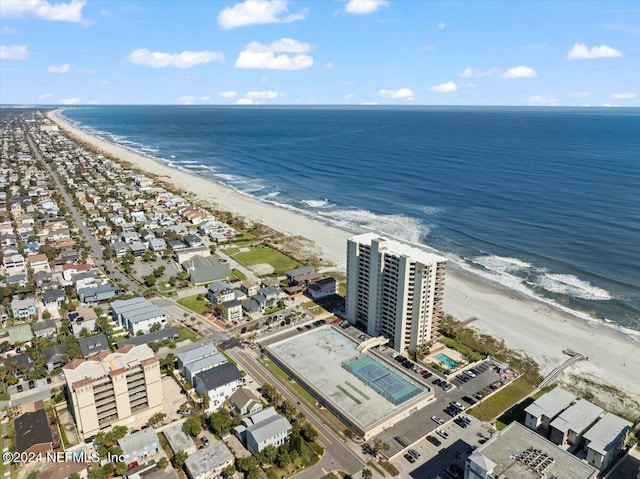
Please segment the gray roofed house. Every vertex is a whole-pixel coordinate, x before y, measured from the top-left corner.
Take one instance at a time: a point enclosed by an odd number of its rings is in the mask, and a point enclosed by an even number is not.
[[[14,356],[10,356],[6,358],[3,362],[5,368],[10,369],[14,366],[19,366],[23,365],[31,368],[33,364],[32,360],[27,353],[23,353]]]
[[[37,321],[31,324],[32,329],[35,337],[43,338],[44,337],[53,337],[56,333],[56,321],[52,319],[48,320]]]
[[[241,303],[243,310],[244,310],[249,313],[256,313],[261,311],[261,309],[260,305],[255,299],[251,298],[246,300]]]
[[[131,344],[135,345],[146,344],[174,339],[179,336],[179,331],[177,327],[171,326],[142,335],[132,337],[128,339],[116,342],[116,348],[119,348],[127,344]]]
[[[585,462],[547,440],[519,423],[515,421],[504,429],[496,434],[487,442],[479,447],[466,461],[465,471],[469,469],[474,470],[473,479],[501,478],[534,479],[555,477],[565,479],[596,479],[598,471]]]
[[[47,451],[52,451],[53,443],[53,439],[46,413],[44,409],[40,409],[33,412],[26,413],[18,417],[15,421],[15,442],[16,452],[23,453],[40,453],[44,455]]]
[[[219,353],[217,349],[212,343],[205,342],[200,344],[192,345],[182,349],[175,353],[177,360],[178,368],[184,377],[184,369],[186,365],[205,357]]]
[[[203,371],[195,375],[193,380],[196,391],[201,395],[207,393],[209,398],[209,405],[208,412],[213,412],[220,408],[229,396],[242,385],[242,376],[236,366],[230,363],[224,363],[216,367]]]
[[[552,442],[561,446],[567,443],[571,445],[578,444],[585,430],[595,423],[603,412],[603,409],[591,403],[585,399],[581,399],[564,411],[550,423],[550,435],[549,437]]]
[[[52,289],[43,292],[42,295],[43,302],[45,306],[59,306],[63,302],[64,302],[66,297],[64,289]]]
[[[210,479],[220,477],[223,470],[234,462],[235,458],[223,441],[219,440],[212,443],[208,446],[198,450],[187,458],[185,462],[185,468],[190,479]]]
[[[151,302],[141,297],[125,300],[117,300],[111,303],[113,317],[116,322],[123,327],[128,329],[133,335],[137,335],[139,331],[147,333],[152,326],[156,324],[163,326],[166,322],[166,312]]]
[[[291,281],[296,281],[297,277],[311,273],[315,272],[315,268],[314,268],[310,266],[304,266],[286,272],[287,279]]]
[[[77,291],[80,301],[86,304],[96,304],[102,301],[106,301],[113,298],[119,294],[119,288],[110,284],[106,284],[95,287],[82,288]]]
[[[124,463],[129,464],[135,461],[145,460],[147,456],[159,452],[160,448],[160,444],[158,436],[153,428],[149,427],[127,435],[117,441],[124,457]]]
[[[183,267],[190,274],[190,279],[194,284],[199,285],[210,283],[214,281],[226,278],[230,272],[230,267],[229,263],[222,263],[211,257],[195,256],[181,263]]]
[[[193,384],[193,379],[196,374],[218,366],[227,362],[226,358],[221,352],[213,355],[207,356],[188,363],[184,368],[184,378],[191,384]]]
[[[66,351],[66,347],[60,344],[49,347],[43,350],[43,354],[45,358],[45,363],[49,371],[61,367],[65,364],[62,360],[67,358]]]
[[[148,240],[148,244],[149,248],[150,249],[155,252],[161,251],[165,250],[167,246],[165,240],[161,238],[155,238],[155,237]]]
[[[172,451],[174,454],[181,450],[188,454],[191,454],[196,451],[196,445],[192,439],[182,430],[182,423],[176,423],[167,427],[162,431],[166,438]]]
[[[78,342],[84,357],[87,358],[92,355],[100,351],[105,350],[110,350],[107,338],[103,333],[95,335],[84,338],[79,339]]]
[[[291,431],[291,425],[285,417],[277,413],[274,408],[271,406],[253,414],[246,416],[243,420],[241,426],[236,427],[235,432],[253,455],[262,450],[269,445],[279,446],[287,440]]]
[[[263,409],[263,405],[260,399],[249,389],[243,387],[234,392],[229,399],[229,403],[236,413],[243,415],[253,414],[262,410]]]
[[[7,285],[11,285],[26,286],[27,282],[27,275],[23,273],[12,275],[11,275],[7,277],[6,281]]]
[[[575,395],[568,391],[557,386],[556,388],[542,396],[525,408],[525,425],[531,429],[535,430],[541,427],[546,430],[549,426],[550,422],[572,403],[576,399]]]
[[[585,448],[587,452],[587,462],[601,471],[605,469],[613,462],[624,445],[625,439],[632,425],[631,423],[617,416],[607,412],[600,420],[583,435],[585,442]]]

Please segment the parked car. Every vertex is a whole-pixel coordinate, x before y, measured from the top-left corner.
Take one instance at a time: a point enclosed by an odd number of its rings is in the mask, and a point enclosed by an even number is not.
[[[408,452],[408,454],[415,458],[416,460],[420,458],[421,455],[420,454],[417,450],[413,449],[409,449]]]
[[[464,429],[465,429],[468,427],[467,423],[460,418],[459,417],[453,420],[459,426]]]
[[[414,462],[415,464],[416,460],[413,456],[408,453],[404,455],[404,457],[408,462],[413,464]]]
[[[456,401],[452,401],[451,403],[450,401],[450,405],[454,406],[461,410],[465,410],[465,408],[461,403]]]
[[[449,434],[446,431],[441,429],[437,429],[436,431],[436,435],[437,434],[444,439],[448,439],[449,438]]]
[[[209,445],[210,441],[209,440],[206,436],[202,436],[201,438],[201,442],[205,447]]]
[[[437,416],[436,417],[435,415],[430,418],[439,425],[444,424],[445,421]]]
[[[441,445],[441,441],[440,441],[436,438],[432,436],[428,435],[427,437],[426,435],[426,439],[435,446],[439,446]]]
[[[422,374],[423,378],[427,379],[431,377],[433,374],[431,372],[424,370]]]
[[[471,371],[473,370],[467,370],[469,371],[465,371],[464,374],[471,378],[475,378],[476,376],[475,372]]]

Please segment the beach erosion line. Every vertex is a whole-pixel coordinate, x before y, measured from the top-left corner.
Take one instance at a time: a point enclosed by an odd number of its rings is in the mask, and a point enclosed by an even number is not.
[[[541,365],[543,374],[564,360],[562,348],[585,349],[590,356],[594,374],[604,381],[611,382],[640,396],[640,355],[635,342],[616,325],[581,315],[525,291],[512,290],[497,281],[480,275],[468,268],[452,263],[447,274],[444,303],[445,310],[462,320],[472,317],[480,318],[473,324],[479,329],[504,339],[508,346],[522,351],[534,358]],[[214,203],[217,208],[266,225],[284,234],[304,237],[317,245],[322,252],[322,259],[333,262],[338,269],[344,270],[346,266],[346,241],[354,232],[332,225],[328,220],[310,216],[302,210],[297,211],[244,193],[218,181],[173,168],[137,151],[88,134],[59,115],[60,109],[47,114],[62,129],[81,141],[148,174],[161,177],[180,191],[186,191],[205,201]],[[629,381],[628,372],[635,363],[636,381]],[[625,362],[620,355],[626,355],[627,371],[620,372],[618,366]]]

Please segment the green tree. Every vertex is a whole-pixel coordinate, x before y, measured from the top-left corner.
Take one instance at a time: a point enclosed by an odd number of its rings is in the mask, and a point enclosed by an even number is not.
[[[291,463],[292,459],[291,454],[285,448],[281,448],[278,453],[276,459],[276,463],[278,467],[285,468]]]
[[[188,435],[195,438],[202,430],[202,426],[198,418],[192,416],[187,418],[183,424],[182,428],[183,432]]]
[[[163,458],[160,458],[157,464],[157,466],[161,469],[166,469],[166,468],[168,465],[168,461],[166,457],[161,457]]]
[[[154,427],[162,423],[166,417],[166,414],[160,412],[153,415],[149,418],[148,424],[153,427]]]
[[[43,320],[47,320],[51,319],[52,315],[51,314],[48,310],[45,310],[42,314],[42,318]]]
[[[209,415],[208,420],[209,425],[211,429],[217,436],[221,436],[227,433],[230,429],[233,423],[233,420],[227,408],[223,407],[217,411]]]
[[[174,455],[172,459],[173,464],[179,469],[183,466],[188,456],[186,452],[182,450],[181,450],[174,454]]]
[[[318,432],[316,430],[310,423],[305,421],[304,425],[302,426],[301,433],[302,437],[308,442],[311,442],[316,440],[318,436]]]
[[[79,473],[75,472],[73,473],[71,473],[68,477],[68,479],[81,479],[81,477]]]
[[[235,466],[232,464],[228,465],[223,471],[225,478],[230,478],[235,474],[236,470]]]
[[[115,473],[118,475],[122,476],[127,470],[127,464],[126,464],[122,462],[117,462],[115,465]]]
[[[260,479],[261,475],[261,473],[260,469],[256,466],[247,471],[246,478],[247,479]]]
[[[253,456],[248,456],[246,457],[237,458],[236,462],[236,466],[239,471],[243,472],[247,472],[251,469],[257,467],[257,459]]]
[[[362,479],[372,479],[373,475],[372,471],[367,468],[366,468],[362,470]]]

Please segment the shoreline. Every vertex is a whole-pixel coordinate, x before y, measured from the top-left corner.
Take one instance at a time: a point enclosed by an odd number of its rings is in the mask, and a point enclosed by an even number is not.
[[[572,313],[554,304],[491,281],[450,261],[445,281],[444,310],[462,320],[475,316],[479,318],[471,325],[482,332],[503,338],[509,347],[527,354],[537,361],[544,375],[566,359],[561,349],[571,349],[587,354],[591,360],[569,368],[568,373],[583,373],[640,398],[640,346],[632,339],[633,331],[625,332],[625,328]],[[139,170],[158,177],[182,191],[186,191],[217,208],[265,225],[286,235],[303,237],[317,246],[324,261],[332,261],[340,271],[346,269],[346,239],[354,234],[299,212],[283,208],[241,193],[224,184],[173,168],[138,152],[93,136],[77,128],[59,115],[63,108],[46,113],[48,117],[71,136]]]

